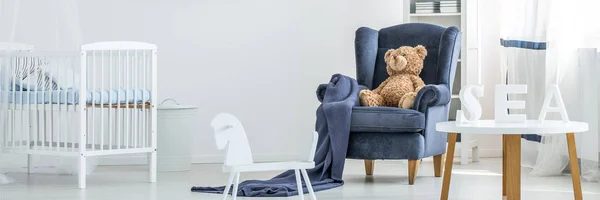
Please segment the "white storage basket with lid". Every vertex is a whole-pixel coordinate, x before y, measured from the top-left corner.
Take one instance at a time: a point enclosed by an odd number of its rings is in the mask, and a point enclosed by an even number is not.
[[[197,130],[196,123],[198,111],[198,107],[191,105],[181,105],[172,99],[165,99],[158,107],[158,114],[157,118],[158,122],[157,143],[157,171],[187,171],[191,169],[191,141],[190,139],[194,130]],[[169,104],[164,104],[167,102],[173,102]]]

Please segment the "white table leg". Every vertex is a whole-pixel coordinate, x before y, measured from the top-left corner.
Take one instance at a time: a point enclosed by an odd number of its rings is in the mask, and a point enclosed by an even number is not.
[[[461,134],[461,165],[467,165],[469,162],[469,149],[471,149],[470,142],[470,136],[467,134]]]
[[[472,162],[479,162],[479,150],[478,146],[474,146],[473,148],[472,146]]]

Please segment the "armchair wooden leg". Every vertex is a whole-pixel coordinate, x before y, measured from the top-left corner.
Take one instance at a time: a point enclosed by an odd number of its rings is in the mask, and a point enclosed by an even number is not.
[[[415,181],[418,168],[420,160],[409,160],[408,174],[409,178],[409,185],[413,185]]]
[[[375,161],[373,160],[364,160],[365,168],[366,175],[369,175],[367,176],[373,175]]]
[[[433,157],[434,165],[434,176],[437,177],[441,177],[443,172],[443,163],[445,158],[445,154],[441,154]]]

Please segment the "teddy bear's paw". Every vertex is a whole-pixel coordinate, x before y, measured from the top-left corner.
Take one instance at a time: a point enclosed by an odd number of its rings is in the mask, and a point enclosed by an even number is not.
[[[372,107],[376,106],[380,106],[383,101],[383,98],[379,95],[369,90],[361,90],[359,96],[360,102],[362,106],[368,106]]]
[[[399,102],[399,103],[398,107],[406,109],[412,109],[414,102],[415,99],[417,94],[416,92],[411,92],[404,95]]]

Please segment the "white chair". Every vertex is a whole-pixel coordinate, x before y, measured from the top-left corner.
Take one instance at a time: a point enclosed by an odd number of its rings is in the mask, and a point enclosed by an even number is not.
[[[307,188],[313,200],[317,200],[312,187],[306,169],[311,169],[315,167],[314,159],[318,137],[318,133],[314,131],[311,150],[306,160],[302,161],[279,162],[259,163],[254,163],[252,157],[251,151],[245,131],[240,121],[233,115],[226,113],[220,113],[212,120],[211,125],[213,129],[218,149],[223,149],[227,147],[225,161],[223,167],[223,172],[231,172],[223,194],[225,200],[226,199],[232,183],[233,189],[232,195],[234,200],[236,199],[240,175],[241,172],[270,171],[294,169],[295,173],[296,182],[298,186],[299,195],[300,199],[304,199],[300,172],[304,178]]]

